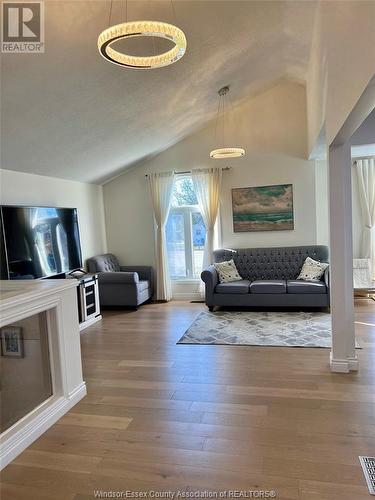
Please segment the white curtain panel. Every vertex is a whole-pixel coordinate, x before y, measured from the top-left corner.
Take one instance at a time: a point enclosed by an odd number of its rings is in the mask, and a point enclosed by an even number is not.
[[[370,259],[353,259],[353,279],[354,289],[360,290],[361,289],[371,288],[375,286],[375,284],[371,275],[371,266]]]
[[[196,169],[192,170],[192,178],[199,205],[206,228],[206,238],[203,261],[203,270],[212,263],[214,246],[215,226],[218,216],[222,183],[222,168],[209,168],[207,169]]]
[[[361,246],[361,257],[364,258],[370,259],[372,271],[373,276],[375,272],[375,158],[357,160],[355,165],[357,176],[360,202],[361,206],[361,213],[363,228]]]
[[[165,230],[170,209],[173,189],[174,177],[174,172],[166,172],[162,173],[153,173],[148,175],[148,179],[154,215],[154,219],[156,228],[156,263],[157,283],[156,294],[157,300],[164,300],[169,301],[172,297],[172,288],[169,273],[166,238]]]

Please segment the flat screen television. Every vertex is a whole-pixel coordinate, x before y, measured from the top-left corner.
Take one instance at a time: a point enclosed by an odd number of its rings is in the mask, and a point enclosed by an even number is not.
[[[82,267],[82,260],[78,222],[77,209],[73,208],[42,207],[8,206],[1,206],[2,235],[5,261],[1,267],[5,266],[8,279],[35,279],[56,276]]]

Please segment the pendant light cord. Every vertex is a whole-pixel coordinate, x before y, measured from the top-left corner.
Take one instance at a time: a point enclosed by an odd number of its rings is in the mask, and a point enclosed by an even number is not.
[[[174,0],[170,0],[171,7],[174,19],[175,24],[177,25],[178,24],[177,19],[177,17],[173,1]]]
[[[151,37],[152,43],[153,54],[155,57],[156,53],[156,44],[155,37]],[[148,3],[148,9],[151,19],[151,0],[149,0]]]
[[[225,102],[228,92],[229,94],[229,87],[224,87],[218,91],[219,96],[219,100],[216,117],[215,126],[215,136],[214,138],[216,143],[221,142],[222,146],[227,148],[227,143],[225,142],[226,126],[225,122],[226,116],[231,109],[233,112],[233,105],[230,99],[229,104]],[[222,120],[222,123],[219,121]]]
[[[221,98],[219,95],[219,100],[218,104],[216,117],[215,130],[215,136],[214,138],[216,144],[218,141],[218,130],[219,120],[220,112],[221,102]]]
[[[225,139],[225,95],[223,95],[223,142],[224,146],[226,146]]]
[[[113,6],[113,0],[111,0],[109,12],[108,23],[108,27],[112,26],[111,25],[112,8]]]

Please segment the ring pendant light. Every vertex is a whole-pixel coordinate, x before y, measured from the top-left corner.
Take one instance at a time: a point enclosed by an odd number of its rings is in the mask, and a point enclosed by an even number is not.
[[[224,147],[215,149],[210,152],[210,158],[215,159],[236,158],[241,157],[245,155],[245,149],[240,147]],[[225,86],[218,91],[219,97],[219,103],[215,131],[215,140],[217,140],[217,130],[220,114],[220,110],[222,106],[223,131],[223,138],[222,139],[224,145],[225,143],[225,97],[229,91],[229,86]]]
[[[136,69],[149,69],[158,68],[170,65],[182,58],[185,53],[187,44],[185,35],[182,30],[173,24],[157,21],[131,21],[111,26],[105,30],[98,36],[98,48],[101,55],[107,60],[113,63],[124,67]],[[135,38],[140,37],[163,38],[171,41],[175,44],[170,50],[150,56],[136,56],[115,50],[112,45],[122,39]],[[109,19],[109,25],[110,23],[113,0],[111,0]],[[172,0],[171,5],[174,13]],[[126,2],[126,13],[127,11],[127,0]]]

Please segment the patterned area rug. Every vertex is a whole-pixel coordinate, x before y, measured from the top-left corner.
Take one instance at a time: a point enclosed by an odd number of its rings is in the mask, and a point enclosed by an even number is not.
[[[213,313],[206,311],[200,314],[178,342],[178,344],[216,344],[270,346],[301,347],[310,347],[331,348],[331,317],[329,313],[315,312],[285,312],[221,311]]]

